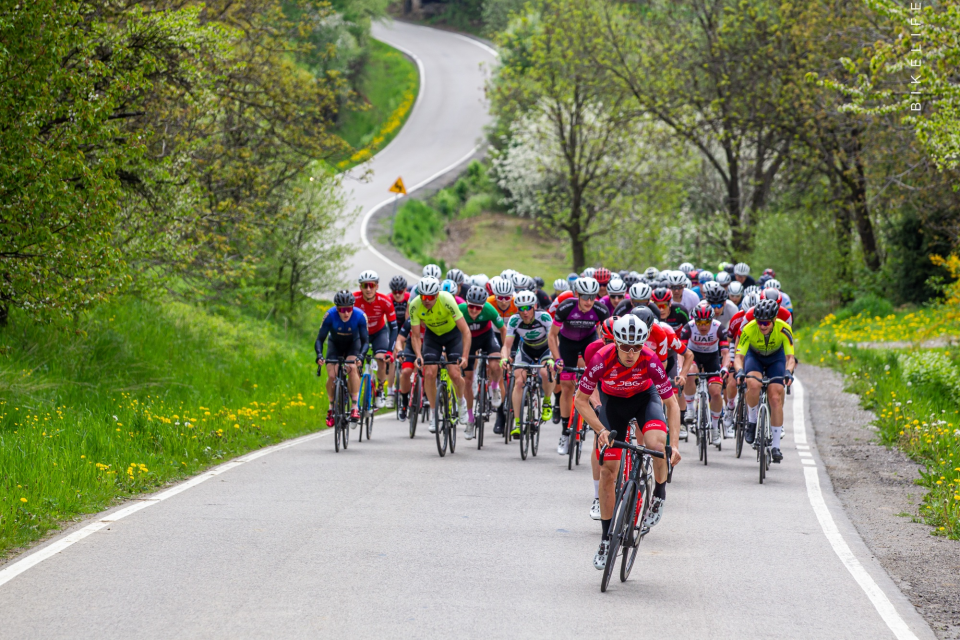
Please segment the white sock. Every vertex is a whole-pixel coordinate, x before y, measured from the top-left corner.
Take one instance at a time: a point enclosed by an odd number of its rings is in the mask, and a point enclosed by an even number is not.
[[[684,394],[684,397],[685,401],[688,405],[692,403],[693,403],[694,399],[695,399],[695,395],[688,395]]]
[[[735,409],[735,407],[736,397],[727,400],[727,408],[731,410]]]
[[[595,499],[599,499],[599,484],[600,484],[599,480],[594,480],[595,494]]]
[[[782,426],[772,426],[772,447],[779,449],[780,447],[781,439],[783,428]]]
[[[747,410],[748,415],[747,422],[756,422],[758,417],[759,405],[752,406],[748,405]]]
[[[715,412],[711,411],[711,415],[713,428],[718,428],[721,414],[720,412]]]

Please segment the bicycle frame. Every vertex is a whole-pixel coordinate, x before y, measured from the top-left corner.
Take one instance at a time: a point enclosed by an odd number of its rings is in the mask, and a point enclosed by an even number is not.
[[[539,423],[543,402],[543,391],[541,377],[538,372],[548,366],[541,364],[521,364],[513,364],[514,369],[527,371],[524,382],[521,399],[520,413],[521,431],[520,438],[521,458],[526,461],[528,446],[535,458],[537,454],[539,439]]]
[[[582,444],[586,435],[587,424],[576,408],[575,403],[576,391],[571,402],[572,406],[569,420],[567,426],[570,440],[568,442],[568,470],[572,470],[574,463],[579,467],[582,450]],[[575,387],[579,385],[580,379],[586,368],[564,366],[562,371],[575,373]]]
[[[772,437],[770,421],[770,410],[768,398],[768,385],[774,383],[783,383],[785,376],[777,376],[770,378],[747,374],[747,377],[759,381],[761,385],[758,408],[758,416],[753,447],[757,450],[757,458],[759,465],[759,483],[763,484],[766,474],[769,470],[772,458]]]

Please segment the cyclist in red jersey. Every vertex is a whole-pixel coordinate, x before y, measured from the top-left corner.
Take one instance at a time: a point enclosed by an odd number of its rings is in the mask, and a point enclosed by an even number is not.
[[[379,277],[377,273],[371,270],[365,270],[358,278],[361,290],[354,293],[355,302],[354,306],[362,310],[367,315],[370,342],[375,358],[378,362],[377,371],[377,383],[376,407],[381,408],[388,404],[393,407],[393,398],[388,392],[388,368],[387,363],[392,357],[393,348],[398,334],[397,320],[393,301],[389,296],[378,293]]]
[[[593,356],[580,382],[575,400],[577,409],[595,432],[600,446],[610,446],[612,439],[611,430],[617,432],[617,439],[629,441],[630,420],[637,419],[644,446],[659,451],[666,450],[668,424],[674,439],[679,433],[679,413],[673,388],[655,354],[644,346],[649,333],[645,324],[635,316],[629,315],[616,319],[613,329],[615,342],[602,348]],[[610,521],[615,503],[616,482],[620,467],[621,449],[607,449],[601,461],[600,497],[601,507],[602,541],[593,562],[597,569],[603,569],[607,561]],[[650,510],[644,524],[649,527],[656,525],[662,514],[668,469],[665,461],[657,459],[653,462],[656,484]],[[589,398],[599,385],[603,419],[592,410]],[[680,454],[675,447],[671,453],[674,466],[680,462]]]
[[[777,313],[777,319],[782,320],[792,327],[792,316],[791,312],[782,306],[782,295],[777,289],[763,289],[759,295],[758,301],[766,299],[773,300],[781,304]],[[745,313],[744,326],[754,319],[753,308]]]

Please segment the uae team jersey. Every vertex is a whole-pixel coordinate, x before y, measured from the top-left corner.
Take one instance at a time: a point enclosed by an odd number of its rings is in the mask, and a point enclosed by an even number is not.
[[[569,298],[559,305],[554,316],[553,325],[560,327],[560,335],[572,341],[581,342],[596,335],[596,325],[603,322],[611,314],[605,305],[595,302],[591,309],[585,312],[579,309],[579,300],[575,298]]]
[[[379,293],[377,293],[373,301],[367,302],[363,297],[362,292],[358,291],[354,293],[355,302],[354,306],[364,312],[366,316],[368,324],[368,332],[371,336],[385,327],[388,322],[396,322],[397,319],[393,301],[389,296]]]
[[[706,334],[702,333],[695,325],[695,321],[691,321],[682,328],[679,338],[684,342],[690,350],[696,353],[715,353],[723,349],[727,349],[729,345],[726,333],[723,329],[721,323],[717,320],[713,320],[709,329]]]
[[[600,349],[593,357],[587,365],[586,371],[579,383],[579,390],[587,395],[591,394],[599,383],[602,392],[610,396],[630,397],[643,392],[654,386],[662,399],[667,399],[674,395],[674,390],[657,356],[645,346],[633,366],[627,367],[620,363],[616,344],[609,344]]]

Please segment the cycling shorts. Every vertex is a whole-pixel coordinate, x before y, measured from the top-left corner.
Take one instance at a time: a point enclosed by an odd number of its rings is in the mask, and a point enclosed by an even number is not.
[[[678,359],[676,354],[671,351],[664,366],[668,378],[672,384],[678,373]]]
[[[403,369],[411,369],[415,367],[416,356],[412,349],[412,339],[408,338],[406,342],[399,358],[402,362],[401,367]]]
[[[539,364],[543,361],[548,359],[552,356],[547,346],[538,349],[529,347],[525,342],[522,347],[518,351],[515,357],[514,362],[518,364]]]
[[[750,348],[745,356],[744,363],[744,370],[746,373],[757,372],[764,376],[769,378],[786,375],[786,354],[782,351],[764,357]],[[782,382],[772,383],[775,384],[782,384]]]
[[[472,337],[470,350],[475,355],[478,349],[485,355],[491,355],[500,353],[501,347],[494,331],[490,330]],[[468,359],[468,365],[464,371],[473,371],[477,361],[474,355],[471,355]]]
[[[629,431],[629,421],[635,418],[640,426],[642,434],[652,430],[658,430],[667,433],[667,427],[665,415],[661,399],[655,385],[645,391],[628,397],[609,396],[601,390],[600,397],[603,408],[600,416],[605,428],[617,432],[616,440],[629,441],[624,439]],[[621,459],[622,449],[610,447],[606,451],[601,460],[599,447],[596,451],[597,459],[602,462]]]
[[[350,341],[338,341],[328,338],[326,343],[327,347],[325,359],[328,363],[335,363],[341,356],[345,358],[352,356],[360,357],[361,341],[358,339]]]
[[[424,334],[424,338],[421,351],[425,361],[433,361],[440,360],[442,351],[445,351],[447,355],[446,360],[452,364],[457,362],[462,355],[463,349],[463,345],[461,332],[457,329],[452,330],[440,335],[435,334],[428,328]]]
[[[713,372],[720,371],[721,365],[721,355],[719,351],[711,353],[702,353],[693,351],[694,361],[700,372]],[[708,382],[712,384],[714,383],[718,384],[722,383],[722,379],[719,375],[710,377]]]
[[[390,348],[389,340],[390,338],[390,327],[386,325],[378,331],[370,335],[370,344],[375,355],[379,354],[390,353]]]
[[[572,340],[561,334],[559,336],[559,350],[560,358],[564,361],[564,366],[573,368],[578,367],[578,360],[586,350],[589,345],[597,340],[596,335],[592,333],[587,338],[581,341]],[[560,381],[567,380],[573,381],[576,380],[576,373],[564,371],[560,373]]]

